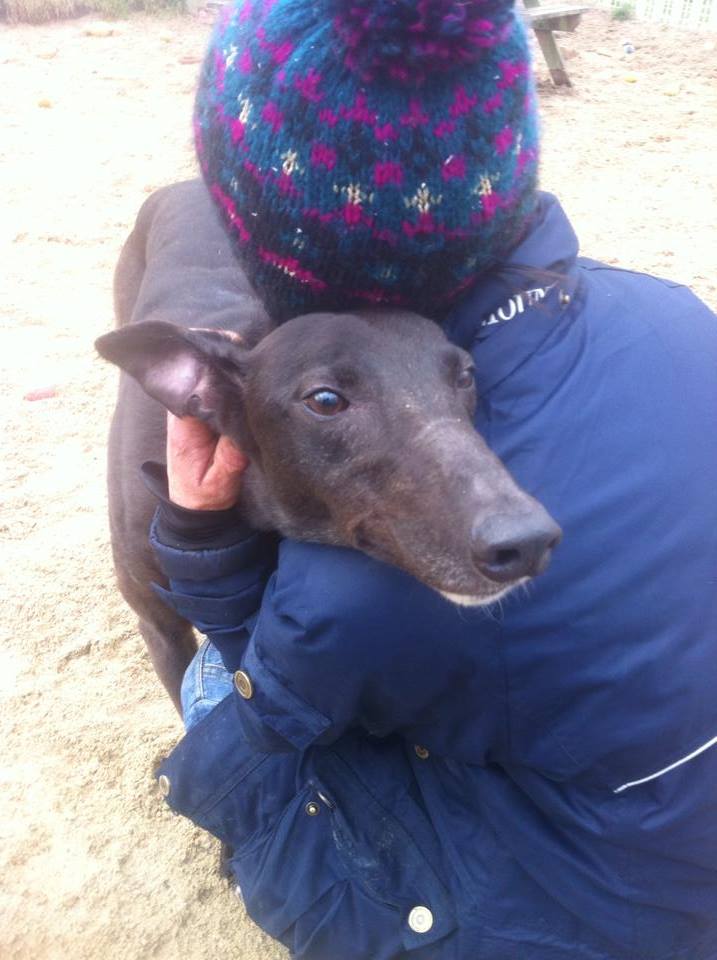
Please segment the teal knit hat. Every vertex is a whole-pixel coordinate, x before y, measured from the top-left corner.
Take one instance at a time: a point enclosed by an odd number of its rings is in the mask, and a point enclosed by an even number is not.
[[[534,90],[525,32],[510,0],[241,0],[223,13],[213,35],[200,78],[195,117],[196,143],[201,169],[260,297],[277,320],[310,311],[391,305],[440,316],[481,273],[496,265],[520,239],[535,205],[538,147]]]

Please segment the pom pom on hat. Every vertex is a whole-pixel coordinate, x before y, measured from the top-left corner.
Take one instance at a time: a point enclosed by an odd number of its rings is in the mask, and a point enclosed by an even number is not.
[[[454,70],[477,60],[487,50],[503,41],[509,29],[514,0],[391,0],[328,0],[327,11],[332,18],[337,38],[343,46],[346,65],[357,70],[367,78],[386,73],[398,80],[414,81],[435,71]]]

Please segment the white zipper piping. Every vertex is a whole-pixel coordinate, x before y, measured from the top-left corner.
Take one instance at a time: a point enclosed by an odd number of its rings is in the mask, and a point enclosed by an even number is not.
[[[685,763],[690,761],[708,749],[717,744],[717,736],[710,740],[689,754],[666,767],[650,775],[640,779],[626,783],[613,790],[613,793],[618,794],[630,788],[643,784],[652,780],[658,778]]]

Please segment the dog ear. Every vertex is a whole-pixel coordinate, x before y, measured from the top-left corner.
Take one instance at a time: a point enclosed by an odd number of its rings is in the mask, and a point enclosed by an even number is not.
[[[100,355],[129,373],[148,394],[177,416],[192,416],[204,420],[218,433],[235,433],[241,399],[241,384],[244,361],[249,352],[242,344],[241,337],[230,331],[183,328],[165,321],[148,321],[123,327],[97,338],[95,345]]]

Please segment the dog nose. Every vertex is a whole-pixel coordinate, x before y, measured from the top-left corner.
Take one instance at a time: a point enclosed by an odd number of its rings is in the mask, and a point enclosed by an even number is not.
[[[476,525],[473,530],[472,551],[475,565],[486,578],[499,583],[511,582],[526,577],[535,577],[547,568],[553,550],[561,540],[562,531],[543,510],[538,515],[524,514],[515,516],[504,514],[494,515]]]

